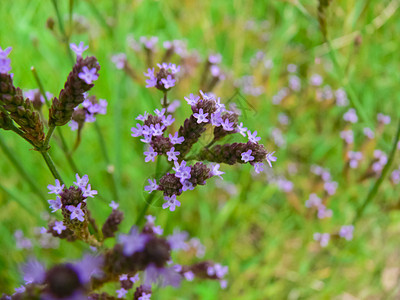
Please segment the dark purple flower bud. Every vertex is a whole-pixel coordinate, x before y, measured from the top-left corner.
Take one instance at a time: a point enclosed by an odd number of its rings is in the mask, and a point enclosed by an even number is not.
[[[124,217],[124,213],[119,210],[113,209],[112,213],[110,215],[107,219],[102,228],[103,235],[105,239],[107,238],[114,237],[119,225],[122,221]]]
[[[52,234],[55,238],[56,237],[63,239],[67,239],[66,240],[71,242],[76,240],[77,238],[73,231],[68,228],[68,227],[65,229],[60,233],[56,230],[54,229],[55,225],[55,221],[51,221],[48,225],[48,228],[47,232]]]
[[[204,185],[206,180],[209,178],[210,178],[210,170],[206,165],[201,162],[197,162],[195,165],[191,166],[191,175],[190,179],[187,179],[194,185],[192,186],[200,185]]]
[[[48,298],[57,299],[62,299],[79,295],[84,293],[85,289],[85,285],[81,280],[77,270],[74,265],[70,264],[60,264],[62,265],[57,265],[47,271],[45,281],[46,284],[45,293]]]
[[[170,151],[173,146],[173,145],[170,139],[162,136],[153,136],[151,141],[150,144],[153,148],[154,151],[157,152],[157,155],[162,155],[162,154],[166,155],[168,151]]]
[[[160,179],[158,189],[159,190],[163,192],[164,196],[180,195],[182,192],[182,184],[180,180],[180,178],[176,177],[175,174],[167,173]]]

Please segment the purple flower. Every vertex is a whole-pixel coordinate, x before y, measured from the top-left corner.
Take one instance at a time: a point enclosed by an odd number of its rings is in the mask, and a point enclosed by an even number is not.
[[[213,54],[209,55],[208,60],[211,64],[218,64],[220,63],[222,59],[222,55],[218,53],[217,54]]]
[[[149,146],[148,151],[144,152],[144,155],[146,155],[145,162],[149,162],[150,160],[154,162],[156,155],[157,157],[157,152],[155,152],[152,146]]]
[[[390,124],[391,120],[390,116],[382,114],[383,113],[378,113],[377,115],[377,119],[379,123],[386,124],[384,125]]]
[[[163,116],[162,117],[162,121],[161,121],[163,125],[168,126],[169,126],[176,120],[171,116],[173,115],[168,115],[167,117]]]
[[[183,159],[180,165],[176,160],[174,163],[175,167],[173,167],[173,170],[176,172],[175,176],[181,179],[181,183],[182,182],[186,179],[190,179],[191,177],[191,168],[188,166],[186,166],[186,161],[183,161]]]
[[[118,209],[119,205],[120,204],[116,203],[114,200],[108,205],[114,210]]]
[[[176,81],[172,76],[173,75],[168,75],[167,78],[162,78],[161,81],[164,86],[165,89],[168,89],[174,86]]]
[[[311,193],[313,194],[310,194],[309,199],[305,202],[305,206],[308,208],[314,207],[318,208],[322,203],[322,201],[315,193]]]
[[[56,198],[56,200],[48,200],[49,205],[50,203],[50,208],[54,210],[51,211],[54,212],[60,209],[61,209],[62,206],[61,199],[58,195]]]
[[[324,184],[324,188],[328,195],[334,195],[336,192],[338,185],[338,183],[333,181],[326,181]]]
[[[96,74],[97,70],[96,68],[92,68],[90,71],[87,66],[84,66],[82,69],[82,73],[81,71],[78,75],[79,78],[83,80],[88,84],[92,84],[92,82],[98,79],[98,75]]]
[[[71,120],[68,125],[71,129],[73,131],[77,130],[79,127],[79,125],[76,121],[72,120]]]
[[[352,108],[350,109],[343,115],[343,119],[348,122],[352,123],[356,123],[358,120],[358,119],[355,109]]]
[[[350,129],[346,130],[340,132],[340,137],[348,144],[352,144],[354,140],[354,138],[353,131]]]
[[[26,284],[32,284],[30,283],[38,284],[42,284],[45,279],[45,267],[39,262],[35,259],[30,259],[27,263],[22,266],[22,271],[24,275],[24,280]]]
[[[318,209],[318,213],[317,215],[319,219],[329,218],[332,217],[332,212],[333,214],[332,210],[328,209],[327,209],[325,205],[321,204],[322,205],[319,205]]]
[[[169,243],[172,250],[177,250],[181,249],[185,251],[189,249],[189,245],[185,242],[188,238],[188,233],[184,231],[180,231],[179,229],[174,229],[173,234],[166,237]]]
[[[257,174],[261,173],[264,169],[263,168],[264,164],[260,162],[254,164],[254,169]]]
[[[127,60],[126,54],[124,53],[119,53],[117,54],[116,54],[111,57],[111,61],[115,64],[116,68],[120,70],[123,69]]]
[[[83,175],[81,179],[78,174],[77,172],[76,174],[76,180],[78,181],[74,182],[73,182],[77,187],[81,188],[85,188],[89,181],[88,175]]]
[[[237,132],[238,132],[243,136],[245,137],[247,132],[247,128],[245,127],[244,126],[242,122],[237,126]]]
[[[55,221],[55,226],[53,226],[53,230],[54,230],[59,234],[61,234],[64,229],[65,231],[66,227],[63,223],[63,221]]]
[[[57,195],[59,195],[62,191],[63,190],[65,185],[61,185],[59,179],[57,179],[56,178],[55,183],[54,187],[53,185],[48,185],[47,188],[51,191],[47,193],[49,193],[49,194],[53,193]]]
[[[341,227],[339,234],[340,237],[344,238],[348,241],[353,239],[353,235],[354,227],[353,225],[345,225]]]
[[[179,132],[176,132],[173,137],[170,133],[169,136],[169,137],[171,141],[171,143],[176,144],[180,144],[185,140],[184,137],[178,137],[178,133]]]
[[[144,138],[139,140],[142,141],[144,143],[150,143],[152,140],[152,136],[150,135],[144,135]]]
[[[11,60],[8,58],[0,58],[0,74],[7,74],[11,69],[11,65],[10,67]]]
[[[318,241],[320,243],[321,247],[326,247],[328,245],[330,238],[330,234],[328,233],[317,233],[319,232],[315,233],[313,237],[315,241]]]
[[[154,112],[158,117],[160,117],[164,116],[166,109],[164,108],[160,111],[159,109],[155,109]]]
[[[226,275],[228,271],[228,267],[227,266],[223,266],[220,264],[216,264],[213,266],[211,266],[207,268],[207,273],[209,276],[213,276],[214,274],[217,278],[221,279]]]
[[[200,108],[199,113],[194,113],[193,116],[197,119],[197,123],[199,124],[203,122],[206,123],[210,120],[206,119],[207,115],[208,117],[208,113],[203,113],[203,109],[201,109]]]
[[[145,191],[148,191],[150,193],[158,189],[158,186],[156,182],[156,179],[153,180],[149,179],[148,178],[149,185],[145,186]]]
[[[190,181],[186,180],[182,182],[182,191],[192,190],[194,189],[193,185]]]
[[[175,147],[173,147],[169,150],[171,151],[166,152],[166,153],[168,157],[168,161],[176,161],[178,160],[177,155],[181,154],[180,153],[179,151],[174,151],[175,149]]]
[[[156,217],[155,217],[151,215],[146,215],[145,217],[148,224],[152,224],[154,225]]]
[[[188,271],[183,274],[183,275],[187,281],[193,281],[195,277],[194,273],[192,271]]]
[[[181,104],[180,100],[175,100],[168,106],[167,111],[167,112],[172,113],[174,113]]]
[[[162,230],[161,226],[154,226],[152,229],[154,233],[158,235],[162,235],[163,233],[163,228]]]
[[[217,109],[216,111],[219,112],[224,112],[225,110],[225,104],[224,104],[220,102],[220,98],[219,98],[215,100],[215,104]]]
[[[145,271],[144,278],[144,284],[146,285],[150,285],[153,283],[159,283],[161,287],[166,287],[164,286],[170,285],[174,287],[178,287],[182,278],[180,274],[175,271],[173,267],[169,268],[157,268],[154,264],[150,264],[146,269]]]
[[[76,207],[72,205],[70,205],[66,206],[66,209],[71,212],[70,219],[72,220],[76,218],[77,219],[82,222],[84,221],[84,213],[82,209],[81,208],[82,203],[79,203]]]
[[[184,97],[184,98],[187,102],[188,104],[192,106],[196,105],[198,101],[200,98],[200,96],[191,94],[190,93],[189,97]]]
[[[222,116],[221,118],[221,114],[220,112],[216,112],[211,114],[211,123],[213,126],[217,126],[217,127],[221,126],[221,125],[223,121]]]
[[[318,74],[313,74],[310,79],[310,81],[311,85],[315,86],[319,86],[321,85],[323,81],[322,77]]]
[[[123,274],[119,276],[119,280],[121,281],[128,280],[128,275],[127,274]]]
[[[366,127],[364,129],[363,127],[363,132],[365,136],[366,136],[370,139],[373,139],[375,136],[374,132],[370,129],[371,128]]]
[[[119,237],[119,241],[123,247],[123,253],[125,256],[129,256],[135,253],[135,252],[142,251],[144,248],[147,241],[147,239],[146,235],[140,233],[137,228],[133,226],[130,231],[128,235],[122,233]]]
[[[180,200],[179,202],[176,198],[176,195],[171,195],[173,196],[165,196],[164,199],[166,201],[162,206],[163,209],[165,209],[169,207],[169,209],[171,212],[175,210],[177,205],[179,208],[181,205]]]
[[[139,281],[139,274],[138,273],[136,274],[134,275],[136,276],[130,277],[130,281],[134,283],[138,281]]]
[[[90,197],[94,198],[94,194],[95,195],[99,193],[95,190],[91,190],[91,184],[88,184],[87,188],[85,187],[81,187],[82,193],[83,191],[83,196],[86,197]]]
[[[148,293],[148,294],[144,292],[142,294],[138,299],[139,300],[150,300],[151,298],[151,293]]]
[[[155,47],[158,41],[158,37],[153,36],[148,38],[144,36],[141,36],[139,40],[141,40],[140,41],[146,49],[153,50],[154,50]]]
[[[276,152],[274,150],[273,152],[269,153],[268,152],[265,158],[270,167],[272,167],[271,161],[272,162],[274,162],[278,159],[274,156],[272,155]]]
[[[254,156],[251,156],[252,150],[248,150],[248,151],[242,153],[241,156],[242,161],[246,162],[244,163],[251,161],[255,160],[254,159]]]
[[[132,133],[131,136],[134,137],[138,137],[142,135],[143,133],[143,128],[140,124],[136,124],[137,128],[133,127],[131,129]]]
[[[256,143],[261,140],[261,137],[257,137],[257,131],[254,131],[253,135],[250,130],[247,131],[248,135],[248,138],[250,142],[255,143]]]
[[[144,125],[142,128],[142,133],[144,136],[148,135],[152,136],[153,135],[153,131],[152,130],[148,125]]]
[[[81,41],[78,47],[76,44],[72,43],[70,44],[70,48],[75,52],[78,57],[81,57],[84,51],[85,51],[90,47],[86,46],[85,48],[84,44],[85,43]]]
[[[225,172],[219,171],[220,165],[218,164],[212,165],[214,164],[210,164],[211,169],[210,174],[212,176],[217,176],[221,179],[223,179],[221,175],[224,174],[225,174]]]
[[[165,126],[163,125],[161,125],[158,123],[154,125],[152,124],[150,125],[150,129],[151,129],[153,137],[154,136],[159,136],[163,135],[163,131],[165,128]]]
[[[7,47],[4,51],[0,46],[0,59],[4,59],[7,58],[10,53],[12,49],[12,47]]]
[[[229,120],[227,117],[221,124],[224,130],[227,131],[232,131],[235,129],[233,128],[234,122],[229,122]]]
[[[120,298],[124,298],[125,296],[128,292],[128,291],[123,288],[122,288],[118,290],[116,290],[116,293],[119,295],[116,297]]]
[[[144,121],[142,122],[146,121],[149,115],[146,111],[143,115],[139,115],[136,119],[137,120]]]
[[[18,295],[19,293],[23,293],[27,290],[26,289],[23,285],[17,288],[15,288],[15,291]]]

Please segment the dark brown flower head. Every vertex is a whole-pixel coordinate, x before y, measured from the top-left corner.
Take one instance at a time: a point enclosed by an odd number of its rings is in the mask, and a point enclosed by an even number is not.
[[[176,174],[166,173],[160,180],[158,190],[163,191],[164,196],[180,195],[182,192],[182,185],[179,178],[174,175]]]
[[[142,295],[143,293],[147,294],[151,294],[152,293],[151,286],[140,285],[140,286],[136,288],[136,290],[134,294],[134,300],[138,300]]]
[[[107,238],[114,237],[119,225],[122,221],[124,217],[124,215],[122,211],[114,209],[110,215],[107,219],[102,228],[102,230],[104,238]]]
[[[173,145],[169,138],[161,136],[153,136],[150,144],[153,148],[155,152],[157,152],[158,155],[166,154],[166,152],[170,151],[173,146]]]
[[[69,264],[63,264],[61,265],[57,265],[47,271],[45,280],[46,286],[45,292],[50,295],[56,299],[59,298],[66,298],[75,294],[83,291],[84,287],[75,268]]]
[[[54,98],[49,114],[49,125],[53,125],[60,126],[64,125],[69,121],[70,121],[75,108],[84,101],[84,93],[90,90],[95,85],[91,82],[98,78],[97,72],[101,69],[95,57],[88,57],[84,59],[82,57],[78,56],[72,71],[69,75],[63,89],[61,91],[58,98]],[[85,77],[85,74],[91,74],[93,78]],[[96,72],[90,73],[94,68]]]
[[[87,199],[84,197],[81,189],[73,186],[72,186],[67,189],[65,188],[60,194],[60,196],[63,207],[70,205],[76,206],[80,203]]]
[[[171,249],[169,244],[166,239],[155,237],[151,237],[147,242],[143,251],[143,259],[145,265],[148,265],[152,263],[156,265],[156,266],[160,268],[165,266],[167,262],[170,258],[170,253]]]
[[[161,117],[149,114],[147,118],[144,122],[144,125],[146,125],[150,127],[152,125],[160,124],[162,122],[162,118]]]
[[[189,180],[193,185],[194,186],[199,185],[203,185],[205,184],[207,179],[210,178],[210,170],[206,165],[201,162],[198,162],[192,166],[191,167],[191,177]]]

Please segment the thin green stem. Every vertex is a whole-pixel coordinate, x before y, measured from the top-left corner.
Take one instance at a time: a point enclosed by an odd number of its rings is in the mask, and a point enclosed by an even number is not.
[[[155,195],[155,192],[152,192],[152,193],[148,195],[145,201],[146,201],[146,203],[145,205],[139,214],[139,215],[136,221],[136,225],[141,225],[149,207],[153,200]]]
[[[49,149],[49,145],[50,141],[55,129],[56,129],[56,126],[55,125],[51,125],[49,128],[47,133],[45,139],[43,146],[43,150],[46,151]]]
[[[42,192],[40,188],[34,180],[31,178],[34,178],[27,173],[17,157],[15,156],[14,152],[13,152],[9,149],[0,135],[0,147],[11,162],[13,164],[17,171],[21,176],[28,184],[31,188],[34,193],[41,199],[45,201],[46,201],[46,197],[45,196]]]
[[[370,190],[366,198],[363,203],[358,209],[356,213],[356,215],[353,221],[353,225],[354,224],[360,219],[364,212],[366,208],[371,202],[377,193],[379,188],[387,174],[392,164],[393,163],[399,140],[400,134],[400,120],[399,118],[397,130],[393,143],[390,155],[387,163],[383,169],[381,174]]]
[[[31,71],[38,86],[41,93],[45,100],[46,105],[50,108],[51,106],[51,104],[48,98],[47,97],[45,90],[38,74],[35,68],[35,67],[32,66],[31,69]]]
[[[64,183],[58,171],[57,170],[53,161],[51,158],[50,154],[46,151],[41,151],[43,152],[40,152],[46,163],[52,174],[54,178],[59,180],[61,184],[65,184]]]

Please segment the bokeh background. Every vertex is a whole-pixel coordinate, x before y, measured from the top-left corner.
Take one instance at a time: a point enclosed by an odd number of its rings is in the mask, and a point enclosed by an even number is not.
[[[82,134],[82,141],[73,158],[81,174],[88,174],[92,185],[101,194],[87,205],[101,224],[110,213],[109,202],[116,199],[112,184],[114,178],[120,205],[125,213],[122,231],[128,230],[145,204],[143,188],[147,179],[154,174],[155,164],[144,163],[143,144],[129,135],[137,115],[159,108],[161,94],[156,90],[145,88],[143,72],[147,69],[144,51],[132,49],[132,37],[138,42],[141,36],[155,36],[159,39],[155,62],[160,62],[164,53],[162,41],[184,40],[190,53],[197,53],[198,60],[191,75],[181,79],[169,96],[183,102],[176,112],[177,126],[189,115],[189,108],[182,97],[198,92],[204,62],[210,54],[220,53],[223,59],[219,66],[226,77],[212,91],[224,101],[235,103],[242,110],[241,121],[251,130],[257,130],[262,143],[279,158],[266,172],[256,176],[249,165],[223,166],[224,181],[212,180],[205,186],[183,194],[182,207],[172,213],[154,205],[149,210],[168,234],[177,227],[200,239],[206,247],[205,257],[229,266],[228,287],[222,290],[217,282],[205,281],[185,282],[179,290],[169,288],[155,291],[152,299],[398,299],[400,295],[400,207],[399,188],[391,173],[400,167],[395,155],[375,196],[370,199],[362,215],[355,224],[354,237],[350,242],[336,236],[341,226],[351,224],[382,172],[368,173],[374,160],[373,151],[378,149],[390,156],[399,116],[399,33],[399,1],[338,0],[333,2],[318,15],[318,1],[255,1],[244,0],[222,1],[111,1],[75,0],[70,12],[70,1],[60,0],[58,4],[60,17],[71,42],[89,44],[89,54],[97,56],[101,66],[100,77],[91,93],[109,102],[107,116],[98,116],[96,124],[86,124]],[[82,244],[72,245],[63,240],[57,249],[45,249],[40,246],[37,227],[45,226],[48,210],[46,186],[54,181],[39,154],[30,149],[30,145],[10,132],[0,131],[3,146],[0,152],[0,291],[10,293],[23,282],[18,266],[30,256],[50,264],[79,258],[89,248]],[[0,47],[13,47],[11,55],[15,84],[25,90],[38,88],[30,68],[35,67],[47,91],[57,95],[64,83],[72,65],[52,1],[22,0],[11,1],[3,0],[0,5]],[[75,178],[56,139],[52,141],[51,153],[64,179],[71,185]],[[317,193],[334,213],[331,218],[318,219],[315,212],[304,206],[311,193]],[[132,68],[140,77],[135,82],[110,60],[117,53],[125,53]],[[338,189],[328,196],[323,181],[315,172],[315,164],[327,170]],[[357,168],[348,168],[348,150],[361,151],[364,157]],[[19,229],[34,245],[30,250],[17,247],[15,233]],[[312,238],[315,232],[330,232],[331,239],[327,247],[322,247]],[[67,126],[61,129],[70,149],[74,144],[76,134]],[[358,123],[347,123],[342,116],[352,107],[356,109]],[[344,106],[337,105],[337,89],[345,89],[349,102]],[[354,143],[346,144],[339,135],[345,129],[354,131]],[[377,121],[378,112],[391,117],[391,122],[387,124]],[[368,139],[362,132],[366,126],[374,132],[374,138]],[[108,161],[102,151],[99,130],[104,138]],[[322,81],[317,87],[312,80],[314,74],[319,74]],[[326,24],[328,43],[321,31],[321,22]],[[180,63],[182,58],[176,54],[170,61]],[[107,289],[113,292],[118,286],[109,285]],[[293,79],[301,87],[295,90]],[[183,254],[175,259],[189,259]]]

